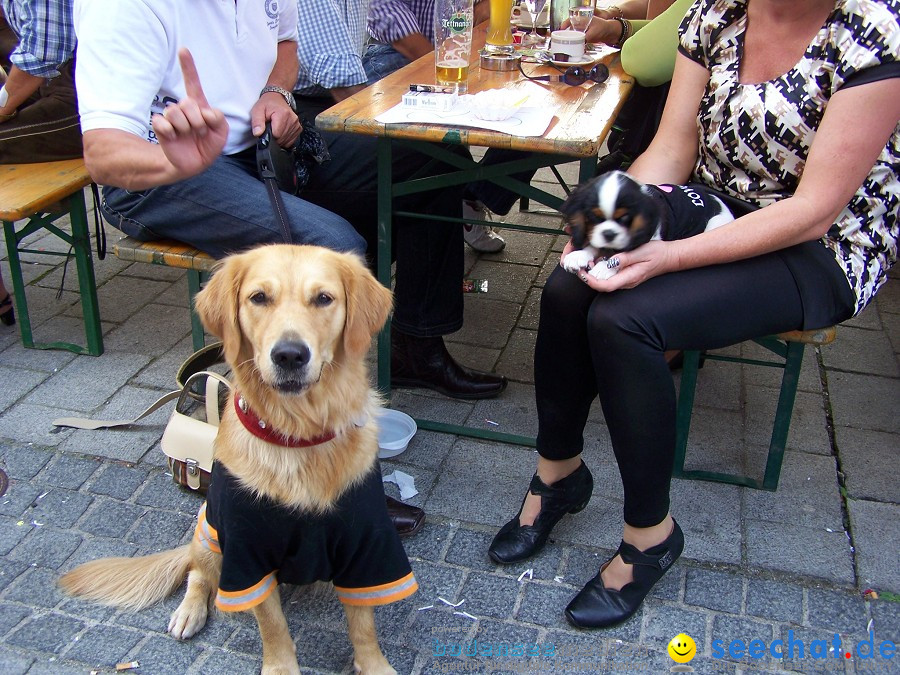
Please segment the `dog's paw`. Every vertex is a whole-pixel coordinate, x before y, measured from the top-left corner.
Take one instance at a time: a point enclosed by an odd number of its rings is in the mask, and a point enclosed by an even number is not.
[[[370,663],[365,666],[361,666],[359,662],[355,659],[353,664],[354,668],[354,672],[360,675],[397,675],[397,671],[382,657],[380,660],[381,662]]]
[[[208,614],[207,604],[204,602],[193,602],[185,598],[171,616],[168,628],[168,632],[177,639],[182,640],[191,638],[200,630],[204,627]]]
[[[593,268],[588,272],[591,276],[600,280],[605,280],[610,278],[618,272],[617,267],[609,268],[605,260],[602,260],[597,262]]]
[[[580,270],[588,267],[593,259],[592,254],[584,250],[573,250],[562,260],[563,268],[570,273],[576,273]]]

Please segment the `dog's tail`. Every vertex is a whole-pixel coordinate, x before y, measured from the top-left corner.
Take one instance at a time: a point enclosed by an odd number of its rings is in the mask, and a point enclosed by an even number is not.
[[[122,557],[98,559],[79,566],[62,576],[59,581],[61,587],[69,594],[100,603],[125,609],[138,610],[148,607],[173,593],[183,582],[190,568],[189,544],[175,549],[141,557],[131,558]]]

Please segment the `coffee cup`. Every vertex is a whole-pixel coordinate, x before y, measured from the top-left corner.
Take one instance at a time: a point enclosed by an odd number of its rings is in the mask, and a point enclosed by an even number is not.
[[[585,51],[585,34],[579,31],[566,29],[556,30],[551,32],[551,38],[550,51],[555,61],[579,61],[583,59]]]

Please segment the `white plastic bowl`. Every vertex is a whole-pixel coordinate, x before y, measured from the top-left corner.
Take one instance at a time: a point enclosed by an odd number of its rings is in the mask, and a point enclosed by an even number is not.
[[[523,102],[520,94],[509,90],[497,89],[489,89],[470,96],[470,106],[474,115],[480,119],[490,121],[501,121],[513,116],[520,108]]]
[[[402,412],[390,409],[382,409],[377,416],[377,421],[379,428],[378,434],[379,452],[377,456],[381,459],[390,458],[400,454],[406,450],[409,442],[417,431],[417,426],[413,418]]]

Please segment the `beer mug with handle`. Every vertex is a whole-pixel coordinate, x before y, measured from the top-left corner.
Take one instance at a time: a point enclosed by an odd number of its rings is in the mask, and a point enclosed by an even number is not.
[[[473,0],[436,0],[434,21],[436,82],[441,85],[453,85],[457,87],[460,94],[466,93],[472,40],[473,20]]]

